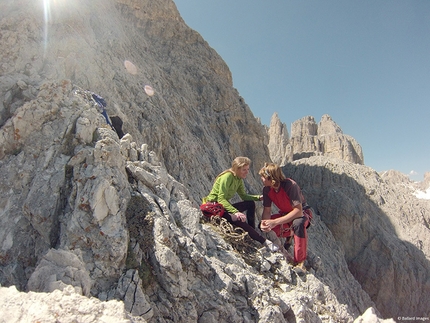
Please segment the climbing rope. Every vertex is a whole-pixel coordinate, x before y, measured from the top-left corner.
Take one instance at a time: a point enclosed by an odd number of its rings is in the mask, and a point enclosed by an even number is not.
[[[247,234],[247,232],[243,230],[243,229],[239,227],[235,227],[231,224],[224,218],[217,216],[212,216],[210,219],[211,224],[212,224],[219,229],[226,239],[231,240],[229,241],[239,242],[244,241],[244,239]]]
[[[246,263],[254,268],[259,268],[261,265],[260,249],[265,249],[265,247],[261,248],[258,242],[250,238],[250,237],[246,231],[239,227],[235,227],[226,220],[226,219],[219,216],[213,216],[209,218],[206,216],[202,216],[202,220],[207,223],[209,222],[214,228],[214,230],[218,231],[223,237],[226,241],[230,243],[234,250],[240,254],[243,259]]]

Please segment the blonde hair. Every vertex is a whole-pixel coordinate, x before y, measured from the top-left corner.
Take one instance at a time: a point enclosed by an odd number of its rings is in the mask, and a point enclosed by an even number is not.
[[[233,160],[231,168],[228,169],[224,171],[217,176],[217,178],[222,175],[228,172],[230,172],[235,176],[237,176],[237,171],[241,168],[245,166],[247,166],[251,164],[251,160],[247,157],[246,157],[241,156],[237,157]]]
[[[260,169],[259,174],[261,176],[267,179],[271,180],[272,186],[275,187],[279,187],[281,181],[286,179],[286,178],[281,169],[279,166],[273,163],[265,163],[264,167]]]

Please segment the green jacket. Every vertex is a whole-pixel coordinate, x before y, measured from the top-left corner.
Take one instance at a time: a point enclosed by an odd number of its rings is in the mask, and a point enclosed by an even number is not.
[[[215,182],[211,191],[207,197],[206,196],[206,201],[215,201],[221,203],[227,212],[231,214],[238,212],[238,210],[228,201],[237,193],[243,201],[252,200],[256,201],[259,200],[260,195],[250,195],[245,192],[245,188],[244,184],[243,179],[235,176],[230,172],[226,172],[226,173],[218,177]]]

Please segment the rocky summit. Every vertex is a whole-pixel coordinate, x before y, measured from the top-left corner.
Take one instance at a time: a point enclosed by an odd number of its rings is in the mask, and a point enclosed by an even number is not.
[[[291,129],[291,137],[288,133],[287,127],[279,118],[276,112],[272,117],[270,126],[268,129],[269,142],[268,146],[270,155],[273,161],[280,165],[284,165],[289,162],[296,160],[313,156],[324,156],[337,158],[358,164],[364,164],[364,157],[361,147],[355,139],[348,135],[343,134],[342,130],[332,119],[329,115],[323,115],[320,122],[317,124],[312,116],[308,116],[294,122]]]
[[[424,193],[429,187],[429,176],[421,183],[413,183],[404,175],[392,170],[380,174],[365,165],[361,146],[327,115],[317,124],[311,115],[294,122],[290,134],[282,121],[274,114],[270,127],[263,126],[234,87],[228,66],[200,35],[185,24],[172,0],[93,0],[43,1],[17,0],[0,2],[0,255],[0,322],[340,322],[388,322],[414,317],[428,320],[430,316],[430,202]],[[217,174],[228,167],[235,156],[249,156],[253,161],[245,186],[250,193],[258,194],[263,188],[257,172],[264,162],[272,161],[282,164],[284,173],[298,182],[315,213],[309,232],[309,250],[306,276],[297,275],[281,253],[270,253],[248,237],[231,230],[218,219],[205,219],[198,208],[201,198],[207,195]],[[272,232],[266,236],[278,244],[282,243]],[[263,207],[257,202],[258,216]]]

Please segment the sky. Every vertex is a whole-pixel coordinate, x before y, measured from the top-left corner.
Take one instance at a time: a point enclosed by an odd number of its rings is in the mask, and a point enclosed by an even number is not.
[[[393,169],[409,175],[412,180],[423,181],[424,173],[430,171],[430,0],[216,0],[173,0],[187,25],[198,32],[223,59],[229,67],[233,78],[233,85],[239,92],[255,116],[260,118],[263,124],[269,125],[272,116],[276,111],[290,133],[291,123],[306,116],[313,116],[318,124],[324,114],[328,114],[341,128],[344,134],[354,137],[362,147],[365,164],[378,172]]]

